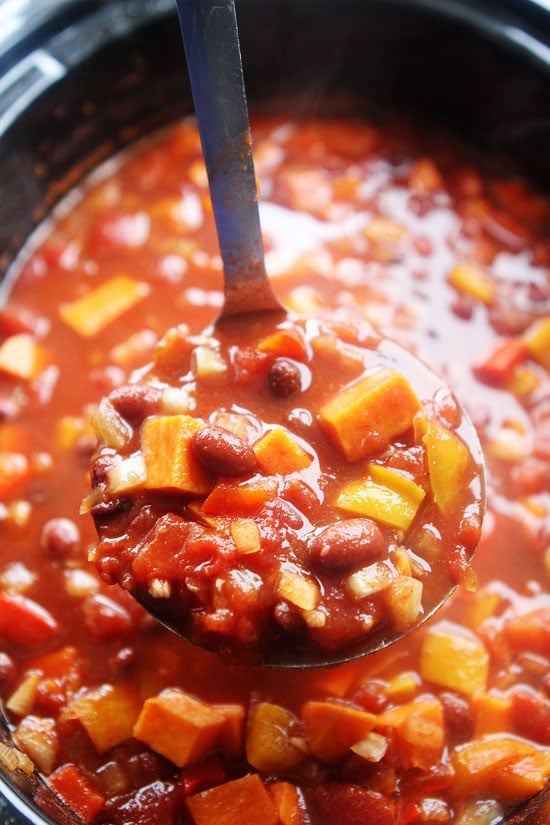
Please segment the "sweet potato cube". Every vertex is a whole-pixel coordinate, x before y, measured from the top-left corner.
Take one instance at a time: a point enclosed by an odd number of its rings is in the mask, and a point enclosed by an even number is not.
[[[495,794],[511,803],[517,803],[533,796],[544,788],[550,778],[550,751],[537,749],[532,755],[528,755],[509,764],[502,766],[500,770],[495,773],[492,784],[492,789]]]
[[[361,741],[371,732],[376,723],[376,715],[347,704],[335,702],[314,700],[306,702],[302,708],[301,717],[305,726],[311,752],[322,761],[329,763],[336,762],[348,755],[352,746]]]
[[[286,357],[301,361],[307,360],[307,350],[304,336],[296,329],[282,329],[270,334],[259,341],[257,347],[261,352],[270,353],[278,357]]]
[[[523,339],[532,358],[550,371],[550,316],[546,316],[538,319],[531,324],[523,335]]]
[[[142,703],[138,693],[131,687],[125,684],[112,685],[106,684],[89,690],[70,701],[60,716],[61,721],[77,719],[86,731],[94,746],[99,753],[103,753],[113,747],[122,743],[132,736],[133,728],[141,709]]]
[[[251,774],[240,778],[214,787],[191,796],[186,799],[186,804],[196,825],[260,825],[278,825],[279,821],[276,803],[257,774]]]
[[[286,781],[280,780],[269,785],[269,791],[274,799],[278,810],[280,825],[305,825],[306,822],[304,810],[304,804],[300,792],[296,786]]]
[[[369,468],[370,478],[352,482],[343,487],[336,500],[336,506],[345,511],[368,517],[403,530],[408,530],[425,496],[425,490],[410,479],[398,472],[376,464],[370,463]]]
[[[278,474],[286,475],[304,469],[310,465],[313,459],[284,429],[277,427],[270,430],[258,441],[254,444],[253,449],[259,465],[266,474]]]
[[[146,699],[133,731],[134,737],[148,745],[155,751],[170,760],[180,768],[206,756],[215,744],[226,724],[226,718],[222,711],[201,701],[179,689],[165,689],[157,696]]]
[[[426,448],[427,459],[432,496],[436,504],[444,514],[448,514],[460,497],[466,483],[470,456],[468,449],[463,441],[454,433],[436,421],[430,420],[426,422],[426,427],[422,440]]]
[[[37,375],[45,364],[45,355],[41,347],[29,333],[18,333],[7,338],[0,347],[0,372],[6,373],[15,378],[26,380],[31,379]]]
[[[405,377],[400,373],[392,369],[385,367],[378,369],[348,386],[323,405],[319,413],[321,421],[332,440],[350,462],[371,456],[384,450],[394,437],[406,431],[412,426],[414,417],[420,408],[420,403],[415,393]]]
[[[218,481],[203,503],[202,508],[205,514],[221,516],[225,515],[246,517],[251,516],[268,501],[272,500],[278,496],[278,484],[276,478],[268,477],[266,478],[256,478],[235,484],[235,482]]]
[[[521,764],[523,760],[532,758],[537,752],[537,748],[527,742],[509,737],[477,739],[457,747],[451,755],[451,763],[455,772],[455,780],[453,784],[453,792],[459,795],[469,796],[491,794],[498,788],[502,790],[505,784],[505,778],[514,772],[512,766]]]
[[[151,288],[144,282],[136,281],[127,276],[121,275],[113,278],[73,302],[61,304],[59,310],[60,316],[64,322],[80,335],[86,338],[95,336],[149,294]]]
[[[474,734],[475,738],[480,738],[485,735],[489,734],[500,733],[510,729],[511,719],[511,709],[512,701],[510,697],[504,696],[497,696],[486,693],[482,693],[472,697],[472,706],[474,722]]]
[[[420,663],[420,673],[425,680],[470,696],[486,690],[489,666],[489,654],[480,641],[446,629],[434,629],[427,634],[422,644]]]
[[[415,700],[380,714],[375,727],[384,729],[393,728],[397,733],[402,763],[406,769],[415,768],[428,769],[439,760],[445,741],[445,734],[442,704],[434,698],[424,700]]]
[[[246,752],[248,763],[261,772],[283,774],[295,768],[304,760],[306,753],[305,746],[300,747],[300,741],[297,735],[297,721],[293,714],[282,706],[268,702],[260,702],[251,708],[248,720],[246,736]]]
[[[141,432],[141,445],[147,473],[146,487],[150,489],[163,490],[174,490],[197,495],[205,495],[210,491],[212,484],[207,474],[192,452],[191,441],[193,434],[203,426],[203,422],[185,414],[147,418],[143,424]]]
[[[217,703],[211,706],[224,716],[224,724],[220,731],[217,741],[220,751],[232,758],[237,759],[242,756],[244,744],[244,732],[245,710],[243,704],[233,703]]]

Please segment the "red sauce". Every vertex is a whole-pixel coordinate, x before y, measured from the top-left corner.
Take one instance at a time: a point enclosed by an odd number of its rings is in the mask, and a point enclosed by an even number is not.
[[[349,327],[363,319],[416,352],[447,380],[478,428],[488,469],[488,510],[474,566],[480,583],[477,592],[460,588],[438,615],[390,649],[340,667],[301,672],[233,665],[174,636],[151,620],[125,591],[102,581],[86,554],[97,544],[92,517],[78,514],[89,489],[89,463],[96,439],[89,421],[102,397],[125,386],[135,369],[153,359],[166,330],[184,322],[194,335],[213,321],[221,305],[221,271],[198,136],[191,122],[172,128],[89,183],[26,252],[12,295],[1,316],[1,366],[0,678],[16,741],[57,793],[89,823],[214,822],[212,810],[227,812],[228,821],[352,825],[369,820],[384,824],[493,822],[544,786],[550,772],[550,620],[549,575],[550,450],[550,286],[549,201],[518,180],[495,175],[436,137],[358,124],[258,120],[254,126],[256,161],[261,182],[268,268],[281,299],[293,311]]]

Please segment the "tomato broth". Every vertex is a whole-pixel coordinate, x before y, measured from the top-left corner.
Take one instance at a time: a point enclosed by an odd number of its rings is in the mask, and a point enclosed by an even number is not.
[[[513,175],[489,168],[445,138],[407,126],[318,120],[299,123],[258,116],[252,123],[268,269],[276,292],[291,312],[348,332],[365,322],[420,356],[447,381],[477,427],[487,466],[487,508],[481,541],[473,563],[478,586],[469,574],[443,609],[402,641],[372,656],[332,668],[284,671],[235,663],[179,639],[150,618],[125,590],[101,577],[92,562],[98,543],[90,511],[90,461],[96,447],[97,410],[102,397],[121,398],[132,376],[168,352],[166,335],[196,336],[215,320],[222,304],[222,270],[195,121],[181,122],[103,168],[63,205],[23,253],[16,282],[1,315],[0,377],[0,684],[23,769],[39,771],[56,794],[87,823],[144,823],[313,825],[494,823],[545,786],[550,775],[550,280],[550,200]],[[242,414],[238,388],[231,406],[225,388],[224,414]]]

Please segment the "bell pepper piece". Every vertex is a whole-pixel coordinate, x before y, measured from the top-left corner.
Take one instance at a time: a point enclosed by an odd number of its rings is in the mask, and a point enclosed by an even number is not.
[[[529,350],[525,341],[520,338],[510,338],[499,344],[483,358],[474,364],[473,371],[476,378],[486,384],[497,387],[505,387],[513,380],[516,368],[529,357]]]
[[[474,264],[463,263],[455,266],[448,276],[448,283],[460,292],[473,298],[487,305],[491,304],[495,297],[495,285],[493,281],[484,271]]]
[[[260,702],[251,708],[248,720],[246,736],[246,752],[248,763],[257,770],[265,773],[284,774],[296,768],[304,759],[306,755],[306,747],[299,747],[298,726],[298,721],[291,712],[279,705],[268,702]]]
[[[55,618],[43,607],[33,600],[20,594],[4,592],[0,594],[0,637],[4,638],[13,643],[29,647],[41,644],[55,636],[58,631],[58,624]]]
[[[362,515],[404,530],[408,530],[425,496],[425,491],[413,481],[400,473],[380,465],[370,463],[368,467],[370,478],[348,483],[339,493],[336,504],[340,509]]]
[[[63,766],[50,775],[48,783],[54,792],[65,802],[67,806],[78,814],[84,822],[91,823],[104,807],[105,799],[88,778],[78,767],[70,763]]]
[[[532,358],[550,371],[550,316],[546,316],[533,322],[528,328],[523,335],[523,340]]]
[[[489,667],[489,654],[480,641],[446,629],[434,629],[427,634],[422,644],[420,662],[420,673],[423,678],[440,686],[471,696],[486,690]]]
[[[426,450],[431,492],[435,503],[444,514],[448,514],[459,499],[465,484],[470,460],[470,454],[464,442],[454,433],[436,421],[423,419],[421,426],[424,430],[422,437]]]

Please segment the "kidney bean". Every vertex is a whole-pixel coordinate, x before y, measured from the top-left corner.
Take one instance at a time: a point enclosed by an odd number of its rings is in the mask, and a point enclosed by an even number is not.
[[[127,385],[114,389],[110,394],[109,398],[113,406],[121,416],[130,421],[141,421],[146,417],[159,411],[162,394],[161,390],[156,387],[143,384],[137,384],[135,385]]]
[[[237,476],[249,474],[256,468],[256,459],[252,448],[245,440],[225,429],[214,426],[206,426],[195,432],[191,440],[191,444],[194,454],[205,467],[212,472],[226,476]]]
[[[41,547],[53,558],[61,561],[73,555],[79,546],[80,538],[80,532],[76,524],[71,520],[67,518],[53,518],[46,522],[42,528],[41,539]]]
[[[453,745],[470,740],[473,733],[473,718],[471,708],[469,702],[463,697],[451,691],[445,691],[440,694],[440,699],[443,709],[443,717],[448,737]]]
[[[325,528],[313,538],[309,547],[311,564],[330,572],[339,572],[370,563],[380,557],[384,551],[386,544],[384,536],[376,524],[368,518],[354,518],[346,521],[336,522]]]
[[[270,390],[275,397],[282,398],[287,398],[300,390],[302,386],[301,373],[297,365],[290,360],[285,358],[277,358],[270,367],[267,374],[267,380]]]

